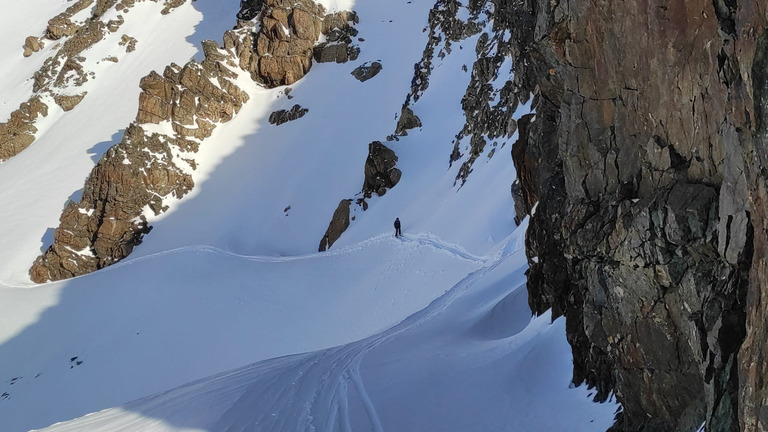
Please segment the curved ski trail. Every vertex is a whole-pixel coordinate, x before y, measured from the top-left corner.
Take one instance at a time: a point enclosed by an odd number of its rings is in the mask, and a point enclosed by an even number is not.
[[[338,430],[351,432],[350,403],[350,382],[367,416],[370,430],[376,432],[384,431],[376,406],[366,389],[360,370],[361,363],[372,350],[406,332],[423,325],[442,312],[459,296],[499,265],[507,255],[499,254],[492,262],[485,261],[484,266],[468,275],[423,309],[390,328],[368,338],[342,346],[307,354],[284,358],[284,363],[279,367],[280,371],[271,371],[278,376],[265,385],[261,382],[252,382],[251,387],[256,394],[244,394],[228,412],[240,412],[247,406],[271,406],[240,424],[219,424],[212,430],[263,430],[300,431],[307,430],[331,432]],[[447,251],[474,260],[482,260],[452,246],[442,243],[434,238],[408,236],[405,240]],[[225,413],[221,419],[234,417]]]

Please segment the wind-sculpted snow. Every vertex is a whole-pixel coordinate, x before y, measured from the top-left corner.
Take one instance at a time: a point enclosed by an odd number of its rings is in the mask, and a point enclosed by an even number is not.
[[[13,432],[46,426],[166,390],[200,378],[262,360],[334,347],[361,340],[392,326],[423,307],[486,261],[462,257],[462,252],[434,237],[428,245],[381,235],[330,253],[299,256],[247,256],[209,246],[191,246],[126,260],[101,272],[39,287],[2,290],[0,313],[6,320],[0,331],[0,394],[9,393],[0,402],[3,431]]]
[[[361,340],[325,350],[268,360],[193,383],[167,392],[46,429],[50,432],[66,432],[87,429],[93,431],[126,431],[140,429],[149,432],[190,430],[222,431],[345,431],[368,430],[379,432],[417,429],[423,431],[452,430],[603,430],[612,423],[613,404],[597,405],[590,403],[584,388],[569,389],[569,363],[554,353],[567,353],[568,347],[562,335],[562,320],[549,325],[550,315],[526,319],[526,323],[502,337],[491,338],[476,329],[477,318],[492,311],[511,296],[522,293],[522,299],[507,309],[509,323],[521,316],[528,316],[523,273],[526,266],[518,237],[512,236],[511,248],[481,259],[482,267],[469,273],[426,307],[396,325]],[[422,248],[469,256],[433,236],[418,236]],[[519,374],[535,363],[539,372],[522,380]],[[467,413],[480,408],[484,414],[467,418]],[[557,416],[549,415],[552,409],[561,410]],[[365,247],[382,242],[377,238]]]

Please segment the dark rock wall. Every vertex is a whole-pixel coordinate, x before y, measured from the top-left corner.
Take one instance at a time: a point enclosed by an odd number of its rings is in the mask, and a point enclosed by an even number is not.
[[[527,118],[513,153],[519,177],[515,193],[521,213],[533,213],[528,236],[530,305],[538,314],[552,307],[556,316],[566,315],[568,337],[574,351],[574,381],[596,385],[601,400],[614,390],[624,408],[615,430],[693,430],[706,419],[710,430],[766,430],[756,419],[765,403],[765,307],[761,305],[765,276],[766,235],[764,218],[766,137],[761,125],[761,88],[765,88],[766,3],[755,1],[704,1],[536,1],[509,2],[498,0],[496,11],[515,33],[515,85],[533,93],[536,116]]]
[[[752,89],[754,100],[754,109],[752,130],[742,130],[739,134],[746,167],[745,174],[750,193],[751,220],[754,226],[754,249],[747,295],[746,314],[747,335],[739,355],[740,419],[743,429],[749,431],[768,431],[768,325],[768,283],[768,261],[768,173],[765,168],[768,164],[768,33],[764,19],[761,25],[751,29],[743,24],[768,15],[768,5],[747,3],[744,7],[740,7],[734,15],[733,21],[741,39],[757,38],[756,47],[749,45],[741,51],[734,69],[739,71],[745,86]],[[751,112],[745,109],[745,116]]]

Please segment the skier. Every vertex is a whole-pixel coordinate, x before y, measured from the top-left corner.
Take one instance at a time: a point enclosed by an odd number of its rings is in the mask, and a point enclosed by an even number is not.
[[[401,224],[399,218],[396,218],[395,223],[394,221],[395,233],[395,237],[398,237],[402,235],[401,228]]]

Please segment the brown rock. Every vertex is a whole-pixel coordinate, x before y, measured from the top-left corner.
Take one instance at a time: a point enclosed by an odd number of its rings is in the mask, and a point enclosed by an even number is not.
[[[73,109],[82,101],[87,94],[87,92],[76,95],[58,95],[54,96],[54,100],[63,110],[63,111],[67,112]]]
[[[75,24],[70,21],[68,17],[61,15],[49,20],[46,30],[46,37],[52,40],[56,40],[75,34],[78,28]]]
[[[350,222],[350,206],[353,200],[345,199],[340,202],[336,210],[335,210],[328,228],[320,243],[318,250],[320,252],[328,250],[338,239],[349,226]]]
[[[356,68],[351,74],[360,82],[364,82],[374,77],[382,70],[382,66],[380,62],[375,61],[370,64],[366,63]]]
[[[129,53],[135,51],[137,42],[138,42],[136,39],[127,35],[123,35],[121,38],[121,42],[118,43],[118,45],[123,46],[125,46],[126,53]]]
[[[585,1],[553,5],[538,0],[533,8],[511,3],[497,10],[495,25],[511,32],[516,66],[514,84],[522,101],[531,91],[536,115],[521,133],[522,147],[514,150],[523,202],[519,207],[530,210],[532,201],[539,201],[526,237],[526,251],[532,259],[528,276],[529,303],[536,314],[552,308],[553,316],[565,315],[574,361],[574,380],[596,386],[600,401],[615,391],[624,410],[613,430],[695,430],[705,419],[707,431],[768,430],[761,422],[760,411],[768,402],[765,311],[766,239],[766,161],[763,109],[768,79],[765,75],[768,19],[758,1],[729,2],[697,0],[673,5],[659,0],[645,4],[611,1],[599,5]],[[477,64],[475,73],[485,73],[485,64]]]
[[[271,113],[269,120],[270,124],[278,125],[278,126],[288,122],[296,120],[304,116],[309,110],[305,108],[303,108],[298,104],[293,106],[290,110],[281,110]]]
[[[25,39],[25,43],[23,47],[24,49],[24,57],[28,57],[43,48],[43,44],[38,37],[30,36]]]
[[[34,123],[40,115],[44,117],[48,115],[48,106],[43,103],[38,96],[31,98],[28,102],[22,103],[16,111],[12,112],[9,121],[5,123],[0,123],[0,161],[6,160],[21,152],[34,142],[34,135],[37,131]]]
[[[290,23],[293,30],[298,38],[312,41],[317,40],[320,34],[320,23],[318,17],[307,12],[299,8],[294,8],[290,17],[291,19]]]
[[[156,124],[171,119],[172,110],[172,106],[160,98],[145,93],[141,93],[139,99],[139,107],[136,121],[141,124],[148,123],[152,123]]]
[[[182,5],[187,1],[185,0],[165,0],[164,7],[160,13],[164,15],[168,14],[174,9]]]
[[[350,60],[350,52],[355,50],[350,45],[343,43],[320,43],[314,49],[314,58],[317,62],[322,63],[334,62],[337,63],[345,63]]]

